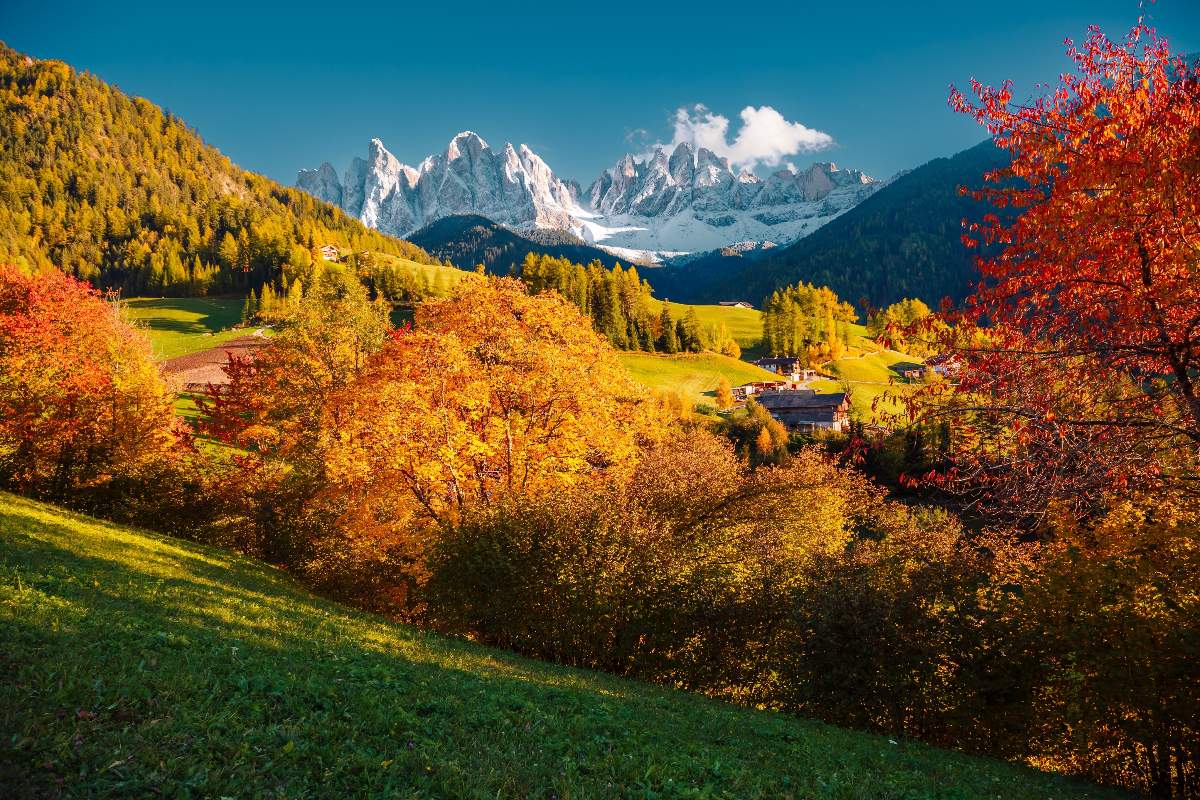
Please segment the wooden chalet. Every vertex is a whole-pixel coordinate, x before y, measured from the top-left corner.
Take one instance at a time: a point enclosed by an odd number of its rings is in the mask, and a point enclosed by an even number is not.
[[[818,394],[813,389],[778,389],[764,392],[757,397],[757,402],[765,408],[773,417],[790,430],[805,432],[820,430],[844,431],[849,427],[850,397],[845,393]]]
[[[817,371],[803,366],[801,360],[796,357],[775,357],[771,358],[761,358],[752,362],[754,364],[770,372],[774,372],[792,381],[799,382],[816,379],[819,375]]]

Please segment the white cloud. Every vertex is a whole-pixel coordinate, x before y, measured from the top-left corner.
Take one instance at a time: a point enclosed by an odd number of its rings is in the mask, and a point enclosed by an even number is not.
[[[730,119],[714,112],[702,105],[698,104],[690,108],[682,107],[675,112],[672,148],[683,142],[688,142],[697,147],[704,147],[729,160],[736,167],[752,170],[760,166],[776,167],[788,156],[816,152],[832,146],[835,140],[828,134],[808,127],[798,122],[790,122],[771,106],[746,106],[740,113],[741,125],[733,141],[729,140]]]

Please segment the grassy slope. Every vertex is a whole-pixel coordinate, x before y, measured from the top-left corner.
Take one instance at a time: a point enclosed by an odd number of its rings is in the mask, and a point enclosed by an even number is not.
[[[896,365],[918,363],[918,359],[895,352],[885,350],[859,357],[846,358],[826,364],[823,369],[839,378],[835,381],[816,381],[811,386],[821,392],[833,392],[842,390],[842,381],[848,382],[851,388],[852,412],[867,421],[876,420],[879,414],[899,414],[902,410],[901,404],[892,396],[875,401],[885,394],[894,395],[903,394],[911,390],[907,385],[889,385],[890,378],[899,376]]]
[[[617,356],[635,380],[651,388],[677,392],[694,403],[711,402],[720,377],[725,376],[733,386],[753,381],[779,379],[776,375],[751,364],[725,356],[711,353],[668,356],[643,353],[622,352]]]
[[[1097,798],[1117,795],[1006,764],[737,707],[617,678],[528,661],[508,654],[427,634],[312,597],[275,570],[229,553],[94,520],[0,493],[0,754],[0,796],[119,796],[573,798],[601,797],[1010,798]]]
[[[377,259],[395,266],[404,268],[429,285],[434,290],[435,294],[440,294],[442,289],[448,290],[472,273],[453,267],[423,264],[399,257],[382,254],[373,254]]]
[[[239,323],[244,302],[243,298],[133,298],[125,302],[129,317],[144,327],[152,342],[156,359],[161,360],[212,348],[226,341],[246,334],[247,330],[232,330],[233,326]]]
[[[706,326],[724,323],[732,336],[744,352],[744,356],[756,356],[762,337],[762,313],[756,309],[743,309],[711,305],[695,305],[690,307],[695,309],[701,324]],[[677,319],[683,316],[689,306],[682,304],[670,303],[672,318]],[[654,313],[660,313],[662,302],[655,299],[652,303]]]

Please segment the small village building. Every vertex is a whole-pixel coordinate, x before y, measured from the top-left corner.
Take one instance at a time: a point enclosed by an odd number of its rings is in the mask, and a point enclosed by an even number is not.
[[[743,402],[753,396],[766,391],[797,388],[793,382],[785,380],[780,380],[776,381],[760,381],[752,382],[735,387],[732,387],[732,394],[734,401]]]
[[[319,248],[322,258],[328,261],[336,262],[341,259],[341,252],[335,245],[327,244]]]
[[[749,302],[737,300],[739,301],[719,301],[720,306],[745,309],[751,309],[754,307]]]
[[[901,373],[906,379],[919,380],[925,375],[926,371],[930,371],[943,378],[952,379],[957,377],[962,367],[962,361],[956,355],[939,355],[928,358],[923,365],[918,365],[906,368]]]
[[[761,393],[756,401],[790,431],[811,432],[819,430],[845,431],[849,425],[850,397],[845,393],[818,394],[813,389],[777,389]]]
[[[775,357],[773,358],[761,358],[752,363],[768,371],[776,373],[794,382],[803,382],[816,379],[819,375],[818,371],[802,366],[801,360],[796,357]]]
[[[962,368],[962,361],[955,355],[937,355],[926,360],[925,364],[926,368],[933,370],[936,374],[946,378],[952,378],[957,377]]]

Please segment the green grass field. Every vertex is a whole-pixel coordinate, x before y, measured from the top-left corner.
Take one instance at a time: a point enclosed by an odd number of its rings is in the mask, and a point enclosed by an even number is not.
[[[675,303],[670,303],[672,317],[677,320],[685,313],[687,308],[694,308],[702,325],[707,326],[721,323],[725,324],[731,335],[743,351],[743,357],[757,357],[762,337],[762,313],[756,309],[743,309],[713,305],[697,305],[691,306]],[[655,314],[661,313],[662,301],[653,300],[652,305]]]
[[[713,353],[678,355],[671,356],[629,352],[622,352],[617,356],[635,380],[653,389],[673,391],[694,403],[712,403],[720,377],[725,377],[734,386],[752,381],[775,380],[778,376],[746,362]]]
[[[551,666],[399,625],[311,596],[279,571],[224,551],[101,522],[6,494],[0,498],[0,797],[174,797],[635,798],[955,798],[1099,798],[1120,796],[1023,768],[766,712],[747,710],[688,694],[579,670]]]
[[[440,296],[445,294],[465,278],[471,277],[473,273],[456,268],[437,265],[423,264],[395,256],[384,254],[376,253],[372,256],[381,261],[403,269],[414,275],[423,283],[431,288],[436,296]]]
[[[823,370],[836,376],[837,380],[816,381],[810,386],[820,392],[834,392],[843,390],[842,381],[849,383],[851,390],[852,413],[862,420],[868,422],[889,422],[888,418],[903,413],[903,406],[897,395],[905,395],[913,389],[905,384],[890,385],[891,378],[899,376],[898,365],[919,363],[919,359],[892,351],[883,350],[859,357],[849,357],[825,364]]]
[[[142,326],[151,339],[156,360],[162,360],[211,348],[249,332],[243,329],[233,329],[240,321],[244,300],[239,298],[133,298],[125,301],[128,317]]]

